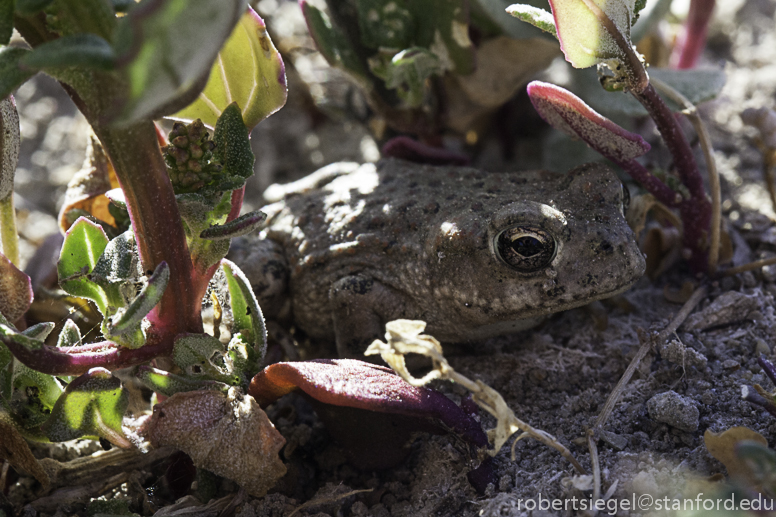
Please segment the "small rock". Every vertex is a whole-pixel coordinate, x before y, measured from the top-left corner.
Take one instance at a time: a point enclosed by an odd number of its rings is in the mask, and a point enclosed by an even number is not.
[[[756,338],[756,346],[755,350],[757,354],[770,355],[771,351],[770,347],[762,338]]]
[[[740,362],[734,359],[727,359],[729,360],[725,360],[722,364],[722,367],[728,370],[734,370],[740,368]]]
[[[749,313],[759,308],[758,296],[750,296],[734,291],[729,291],[716,298],[711,304],[701,311],[688,317],[684,326],[685,330],[701,330],[722,325],[733,323],[744,320]]]
[[[656,395],[647,402],[647,408],[650,416],[653,420],[665,423],[669,425],[688,432],[697,431],[699,424],[699,412],[693,400],[682,396],[673,391],[668,391],[663,393]]]

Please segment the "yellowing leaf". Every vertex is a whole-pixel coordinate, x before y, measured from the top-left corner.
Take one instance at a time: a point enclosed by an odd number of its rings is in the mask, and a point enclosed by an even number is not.
[[[704,441],[707,449],[711,455],[725,465],[729,475],[732,477],[739,476],[746,476],[749,470],[743,461],[736,455],[736,445],[742,441],[754,441],[767,446],[767,440],[760,434],[746,427],[738,426],[729,429],[721,433],[715,433],[709,430],[704,433]]]
[[[630,32],[631,20],[635,5],[635,0],[550,0],[559,39],[566,58],[575,68],[587,68],[608,59],[621,58],[623,54],[612,35],[608,32],[601,20],[601,12],[607,16],[626,40],[630,41]]]
[[[245,126],[251,129],[265,118],[280,109],[286,103],[287,91],[284,63],[268,35],[263,20],[249,7],[222,48],[211,70],[207,85],[194,102],[169,118],[189,122],[198,118],[211,128],[215,126],[217,119],[229,104],[236,101],[241,110]]]

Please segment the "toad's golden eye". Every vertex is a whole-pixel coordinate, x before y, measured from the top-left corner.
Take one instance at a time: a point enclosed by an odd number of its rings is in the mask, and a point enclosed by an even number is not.
[[[502,231],[495,238],[495,248],[499,258],[511,267],[521,272],[528,273],[536,271],[545,267],[551,263],[555,256],[557,248],[556,242],[550,233],[542,229],[534,227],[517,226]]]

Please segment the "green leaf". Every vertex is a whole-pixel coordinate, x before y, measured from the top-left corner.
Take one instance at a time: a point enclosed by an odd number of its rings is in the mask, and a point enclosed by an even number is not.
[[[427,84],[427,79],[434,75],[444,75],[444,66],[435,53],[420,47],[415,47],[401,51],[392,57],[381,54],[369,60],[370,68],[374,74],[384,80],[387,89],[396,89],[399,96],[411,107],[420,107],[425,99]]]
[[[159,370],[148,366],[138,366],[133,373],[134,376],[150,389],[165,396],[171,396],[176,393],[204,389],[215,390],[227,392],[229,389],[229,385],[215,381],[195,379],[174,374],[163,370]]]
[[[78,346],[81,342],[81,335],[78,327],[71,319],[67,319],[58,337],[57,343],[57,347],[67,347]]]
[[[37,372],[15,360],[13,365],[12,384],[12,392],[10,404],[10,409],[15,419],[24,429],[31,430],[42,424],[48,419],[57,400],[62,392],[62,388],[53,376]]]
[[[51,332],[57,326],[51,322],[41,322],[25,329],[22,333],[24,335],[31,338],[42,341],[46,339]]]
[[[468,6],[466,0],[414,0],[407,5],[413,12],[417,26],[415,40],[417,46],[424,47],[435,53],[441,59],[444,70],[449,70],[461,75],[467,75],[473,72],[475,67],[474,47],[468,36]]]
[[[19,15],[24,16],[31,16],[44,9],[54,1],[52,0],[15,0],[16,4],[16,11]]]
[[[96,435],[107,439],[113,443],[123,447],[128,447],[132,445],[125,437],[121,427],[123,416],[128,404],[128,394],[123,388],[119,379],[113,376],[110,371],[102,368],[93,368],[69,384],[54,406],[50,418],[41,428],[50,441],[66,441],[86,435]]]
[[[222,263],[222,268],[226,277],[234,323],[232,330],[233,335],[239,332],[248,343],[252,343],[256,356],[256,360],[259,364],[263,361],[266,351],[267,334],[264,319],[262,313],[249,282],[242,271],[231,261],[224,259]]]
[[[581,0],[549,0],[552,10],[562,50],[567,60],[576,68],[586,68],[611,59],[624,59],[624,53],[593,11]],[[626,42],[630,42],[630,29],[636,0],[589,0],[611,20]]]
[[[215,145],[214,155],[223,165],[223,173],[228,176],[238,176],[246,179],[253,175],[253,167],[255,158],[252,152],[249,137],[249,132],[243,120],[241,111],[236,103],[232,103],[224,109],[216,124],[213,137]]]
[[[105,39],[93,34],[75,34],[61,37],[38,46],[30,53],[24,56],[20,62],[23,67],[38,70],[51,68],[78,67],[93,69],[109,70],[114,68],[116,61],[114,49]]]
[[[93,300],[103,314],[107,314],[108,300],[105,291],[97,284],[89,280],[88,276],[94,268],[108,243],[108,238],[101,227],[85,218],[81,217],[67,231],[57,266],[58,275],[61,288],[72,295]]]
[[[558,37],[554,19],[551,13],[545,10],[525,4],[514,4],[505,9],[509,14],[520,20],[528,23],[550,34],[556,38]]]
[[[107,295],[110,304],[114,307],[124,307],[135,295],[135,288],[134,283],[142,274],[139,268],[139,262],[136,244],[133,232],[129,230],[109,241],[90,274],[89,279],[103,289]]]
[[[14,0],[3,0],[0,4],[0,45],[7,45],[11,38],[13,32],[14,24],[13,18],[15,9]]]
[[[347,72],[366,90],[370,90],[374,87],[365,63],[360,60],[352,44],[347,38],[342,30],[333,26],[328,16],[322,11],[306,0],[301,1],[302,11],[311,35],[319,51],[330,64]]]
[[[201,232],[199,236],[201,239],[214,240],[232,239],[241,236],[246,235],[258,229],[266,218],[266,214],[258,210],[246,214],[222,225],[214,225]]]
[[[284,62],[268,36],[263,20],[249,7],[220,51],[211,71],[207,84],[194,102],[169,118],[188,121],[200,119],[210,127],[214,127],[220,115],[232,102],[236,102],[242,111],[242,115],[246,126],[250,130],[267,117],[281,108],[286,102],[287,92]]]
[[[157,267],[145,286],[141,289],[140,293],[136,296],[125,310],[119,312],[116,316],[112,317],[108,325],[109,335],[112,336],[122,335],[134,330],[138,330],[144,318],[160,301],[168,284],[170,273],[169,267],[164,260]]]
[[[173,361],[190,377],[218,381],[237,386],[243,380],[240,374],[234,370],[230,357],[226,354],[224,345],[216,338],[207,334],[185,334],[176,339],[173,350]]]
[[[5,47],[0,50],[0,98],[4,98],[9,95],[19,86],[38,72],[27,70],[22,69],[19,65],[22,58],[30,53],[31,51],[15,47]]]
[[[362,44],[366,47],[376,50],[381,49],[392,49],[399,50],[411,46],[415,30],[415,19],[403,0],[357,0],[356,5],[358,12],[358,21]]]
[[[145,0],[120,19],[116,44],[129,85],[128,97],[123,112],[123,123],[169,114],[181,108],[173,106],[181,99],[190,95],[193,89],[203,87],[219,50],[229,36],[245,10],[247,4],[246,0],[171,0],[163,1]]]

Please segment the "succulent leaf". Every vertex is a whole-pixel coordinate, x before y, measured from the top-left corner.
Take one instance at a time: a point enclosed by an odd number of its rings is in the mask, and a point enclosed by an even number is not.
[[[135,377],[147,387],[155,392],[168,397],[180,392],[185,392],[206,389],[227,392],[230,386],[227,384],[211,380],[194,379],[189,377],[174,374],[148,366],[142,365],[135,368],[133,373]]]
[[[173,351],[173,360],[189,377],[207,380],[213,380],[233,385],[241,384],[242,379],[239,372],[235,372],[230,358],[225,352],[225,347],[218,339],[207,334],[183,334],[176,339]]]
[[[169,118],[187,122],[200,119],[211,128],[215,126],[220,115],[233,101],[240,107],[246,127],[250,130],[267,117],[281,108],[286,102],[287,92],[285,70],[282,58],[269,37],[264,22],[252,8],[248,7],[219,53],[212,69],[206,86],[194,102]]]
[[[81,335],[78,327],[71,319],[67,319],[57,339],[57,347],[67,347],[78,346],[81,342]]]
[[[506,10],[508,13],[522,21],[526,22],[558,38],[555,20],[550,12],[540,8],[525,4],[512,4]]]
[[[601,154],[617,162],[624,162],[645,154],[650,148],[649,144],[639,135],[629,132],[599,114],[570,92],[555,85],[538,81],[532,81],[527,88],[529,96],[538,113],[551,125],[575,138],[579,138]]]
[[[113,376],[110,371],[103,368],[93,368],[69,384],[54,406],[50,417],[42,427],[43,432],[51,441],[66,441],[86,435],[97,435],[121,447],[130,447],[130,443],[124,435],[122,428],[122,419],[128,404],[128,393],[123,388],[119,379]]]
[[[216,225],[202,231],[199,236],[201,239],[216,240],[230,239],[246,235],[258,229],[266,218],[266,214],[258,210],[243,215],[222,225]]]
[[[77,67],[89,69],[109,70],[115,68],[116,58],[114,50],[110,43],[95,34],[74,34],[64,36],[37,46],[31,53],[25,55],[20,62],[23,67],[35,70],[69,67]]]
[[[176,102],[191,95],[193,89],[203,88],[219,50],[243,14],[247,4],[246,0],[224,0],[216,2],[209,0],[170,0],[163,2],[145,2],[136,8],[132,8],[119,22],[116,45],[119,50],[119,60],[129,83],[127,103],[124,107],[122,121],[127,122],[173,113],[182,107],[174,107]]]
[[[24,56],[28,55],[31,51],[11,46],[0,49],[0,98],[4,98],[11,94],[15,89],[37,72],[21,68],[20,61]]]
[[[166,262],[162,261],[157,267],[145,285],[125,310],[121,311],[118,316],[113,317],[108,325],[108,335],[112,337],[123,335],[131,331],[139,329],[143,320],[154,307],[158,304],[162,297],[169,281],[170,273],[169,267]]]
[[[98,225],[81,216],[67,231],[57,266],[58,275],[61,288],[72,295],[93,300],[103,314],[107,314],[108,298],[104,290],[97,284],[88,278],[109,242],[104,230]]]
[[[42,341],[46,339],[51,332],[57,326],[51,322],[42,322],[37,324],[36,324],[29,327],[22,332],[25,336]],[[67,326],[67,321],[64,325]]]
[[[221,263],[227,282],[230,298],[230,304],[234,320],[233,335],[239,333],[246,342],[253,345],[256,356],[256,362],[261,364],[266,353],[267,339],[267,334],[263,315],[249,282],[242,271],[231,261],[224,259]]]

